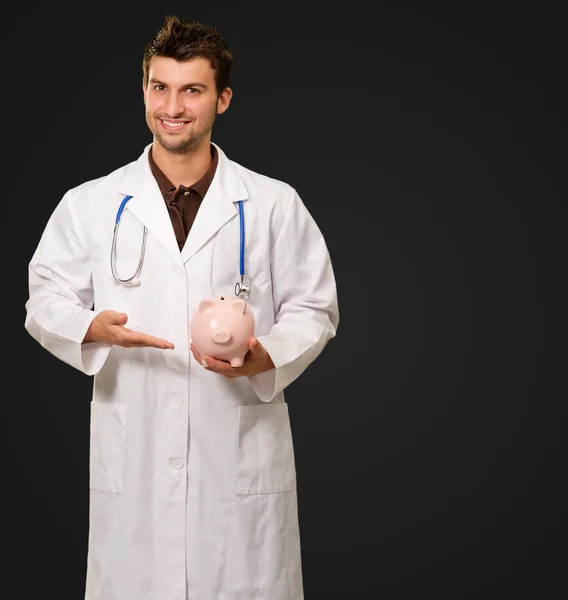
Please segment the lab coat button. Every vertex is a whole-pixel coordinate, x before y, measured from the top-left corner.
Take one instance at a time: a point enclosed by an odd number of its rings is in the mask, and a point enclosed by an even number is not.
[[[183,460],[179,458],[177,458],[172,461],[173,466],[177,469],[181,469],[183,465]]]
[[[182,405],[184,402],[184,395],[182,394],[174,394],[173,397],[173,401],[175,405]]]
[[[174,267],[173,266],[172,270],[175,275],[179,277],[180,277],[183,275],[184,271],[182,268]]]
[[[174,334],[175,339],[178,340],[179,340],[183,339],[184,336],[183,331],[176,331]]]

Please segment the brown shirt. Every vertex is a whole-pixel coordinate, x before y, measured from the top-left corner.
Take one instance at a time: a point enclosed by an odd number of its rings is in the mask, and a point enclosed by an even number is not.
[[[181,185],[177,191],[174,186],[156,164],[153,158],[151,147],[148,154],[150,167],[159,187],[167,207],[180,251],[183,247],[200,205],[213,179],[218,163],[218,152],[212,143],[210,147],[212,158],[212,163],[209,169],[199,181],[188,187]]]

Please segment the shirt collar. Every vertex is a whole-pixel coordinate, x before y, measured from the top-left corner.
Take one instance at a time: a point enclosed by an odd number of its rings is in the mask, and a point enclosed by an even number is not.
[[[203,199],[214,177],[218,163],[218,153],[214,145],[210,143],[210,149],[213,160],[210,167],[200,180],[187,188],[194,190]],[[169,192],[175,191],[175,187],[157,165],[154,160],[152,154],[152,147],[150,147],[148,154],[148,158],[151,170],[158,184],[163,197]]]

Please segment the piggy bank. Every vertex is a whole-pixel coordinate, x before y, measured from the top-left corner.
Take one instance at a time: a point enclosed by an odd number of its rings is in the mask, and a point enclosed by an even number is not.
[[[242,366],[245,356],[249,349],[248,345],[250,338],[254,336],[255,330],[255,320],[251,309],[243,299],[225,296],[203,299],[192,317],[190,325],[190,332],[191,340],[201,356],[207,355],[219,360],[227,361],[234,367]]]

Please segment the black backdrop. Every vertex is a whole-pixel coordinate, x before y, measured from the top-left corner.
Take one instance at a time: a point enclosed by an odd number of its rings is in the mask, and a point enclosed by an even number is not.
[[[279,4],[160,3],[156,6],[75,6],[71,12],[45,7],[4,23],[15,41],[4,46],[5,61],[17,73],[4,82],[5,149],[10,157],[4,229],[17,243],[9,252],[11,309],[10,388],[4,399],[4,467],[15,474],[5,480],[12,566],[22,598],[81,599],[83,594],[88,526],[88,418],[92,380],[50,356],[23,329],[27,291],[27,264],[50,213],[66,190],[135,159],[151,139],[144,118],[141,84],[142,48],[170,12],[218,27],[234,51],[233,100],[228,112],[217,119],[212,137],[237,163],[294,185],[326,236],[337,278],[341,316],[338,334],[320,357],[287,391],[297,462],[306,600],[381,598],[389,600],[511,598],[524,591],[534,598],[549,598],[566,563],[549,546],[560,520],[543,485],[560,481],[559,473],[545,480],[546,452],[556,452],[559,438],[539,432],[544,342],[543,265],[538,253],[544,240],[549,200],[558,196],[545,172],[562,164],[553,146],[561,111],[554,88],[562,72],[555,69],[562,43],[558,15],[542,4],[538,14],[503,3],[403,4],[355,1],[341,5]]]

